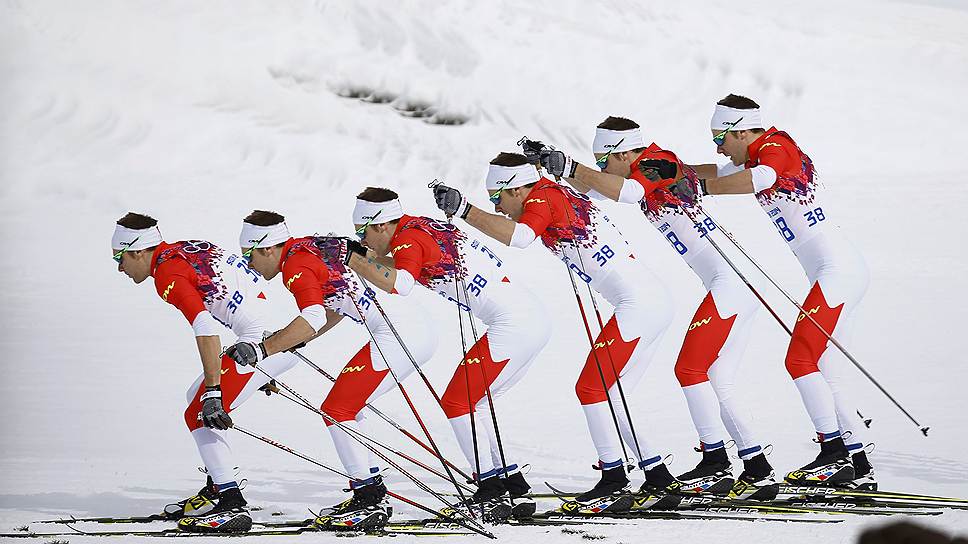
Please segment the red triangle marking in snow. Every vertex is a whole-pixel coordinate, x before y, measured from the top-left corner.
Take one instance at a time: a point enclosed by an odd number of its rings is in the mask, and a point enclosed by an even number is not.
[[[510,282],[509,278],[505,276],[501,281],[506,283],[510,283]]]
[[[257,298],[264,299],[266,299],[267,298],[263,292],[260,292]]]

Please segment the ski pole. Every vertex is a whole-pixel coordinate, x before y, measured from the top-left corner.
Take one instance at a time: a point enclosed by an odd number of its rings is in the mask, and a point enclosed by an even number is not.
[[[442,453],[437,445],[402,383],[398,378],[389,360],[385,355],[367,321],[365,314],[354,296],[353,302],[368,333],[374,346],[387,365],[388,370],[402,395],[433,449],[436,456],[443,466],[447,475],[457,492],[462,504],[466,503],[467,500],[460,486],[446,462]],[[377,299],[375,290],[372,289],[361,275],[354,272],[363,286],[365,296],[373,302],[417,372],[421,375],[433,394],[436,401],[441,406],[440,399],[436,394],[425,375],[391,322],[388,316]],[[473,518],[473,510],[468,510]]]
[[[428,452],[436,455],[432,448],[394,420],[368,402],[365,406],[372,412],[385,421]],[[324,369],[319,366],[299,352],[294,349],[290,351],[309,366],[321,374],[329,380],[335,383],[336,379]],[[474,480],[453,463],[445,459],[445,462],[457,473],[468,481]]]
[[[636,449],[638,460],[642,461],[642,453],[637,434],[632,421],[629,405],[626,398],[619,373],[616,369],[615,365],[608,342],[603,338],[606,351],[615,380],[616,384],[633,439]],[[597,302],[596,298],[589,283],[585,283],[600,327],[600,331],[604,332],[605,325],[602,318]],[[576,240],[573,236],[572,241],[583,272],[586,270]]]
[[[504,451],[503,444],[497,419],[495,407],[490,387],[490,383],[483,360],[479,365],[481,371],[483,383],[490,413],[492,424],[494,426],[495,436],[502,465],[502,472],[506,473],[508,469],[508,465]],[[479,340],[477,333],[473,315],[470,311],[470,303],[469,296],[465,282],[461,279],[459,283],[461,288],[464,292],[469,322],[475,347]],[[457,305],[460,324],[460,332],[464,354],[465,371],[467,371],[467,349],[464,337],[463,326],[461,318],[460,291],[457,291],[458,304]],[[514,505],[509,495],[508,501],[512,509]],[[457,282],[457,277],[455,274],[455,282]]]
[[[591,347],[591,354],[595,361],[598,372],[605,394],[610,413],[618,436],[618,440],[621,447],[625,461],[628,465],[632,465],[629,458],[621,432],[614,406],[611,401],[609,390],[597,352],[594,339],[591,330],[580,296],[571,267],[565,263],[580,312],[586,333],[588,339]]]
[[[346,425],[313,406],[308,400],[282,381],[274,378],[258,365],[254,363],[254,368],[271,379],[275,379],[277,385],[296,397],[307,407],[322,417],[327,422],[340,428],[355,440],[409,479],[421,489],[435,497],[450,509],[458,510],[442,496],[379,450],[353,433],[354,429],[349,429]],[[459,494],[463,493],[451,476],[451,480],[455,485]],[[476,524],[476,520],[470,520]]]
[[[342,477],[352,480],[353,478],[346,474],[288,446],[234,424],[232,428],[239,432],[266,443],[288,453],[305,460],[328,471],[332,472]],[[456,523],[483,536],[490,538],[496,538],[492,533],[462,520],[445,514],[411,499],[388,490],[386,494],[400,501],[438,517],[446,521]]]
[[[767,278],[774,287],[783,294],[785,298],[799,310],[800,314],[805,317],[856,367],[870,381],[913,423],[917,426],[923,435],[927,436],[930,427],[921,425],[847,350],[847,349],[817,322],[815,318],[811,315],[759,265],[728,231],[723,228],[716,220],[706,213],[709,218],[730,241],[757,269],[763,276]],[[695,217],[690,217],[695,223]]]
[[[413,457],[401,451],[389,446],[353,429],[346,428],[356,435],[367,440],[391,453],[392,453],[445,480],[449,480],[447,476],[441,472]],[[312,406],[308,406],[297,399],[282,391],[277,391],[278,395],[294,403],[311,411],[315,411]],[[468,487],[463,486],[469,493],[474,491]]]

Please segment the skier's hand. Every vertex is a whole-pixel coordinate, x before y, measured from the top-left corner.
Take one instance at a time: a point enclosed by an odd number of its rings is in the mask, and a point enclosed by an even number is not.
[[[351,258],[354,253],[359,255],[365,258],[367,253],[366,247],[363,246],[359,241],[346,238],[345,240],[346,250],[344,260],[344,264],[348,265]]]
[[[551,149],[540,141],[532,140],[523,137],[517,144],[521,146],[523,153],[530,164],[539,164],[541,152],[546,149]]]
[[[678,167],[676,163],[663,159],[648,159],[650,160],[640,161],[638,167],[640,171],[646,178],[653,182],[657,182],[661,181],[670,184],[675,183]]]
[[[548,173],[557,178],[573,178],[577,164],[568,156],[562,152],[545,146],[540,152],[539,159],[541,165]]]
[[[234,360],[237,364],[244,365],[254,365],[263,360],[266,356],[265,346],[262,342],[257,343],[241,341],[231,346],[226,350],[225,354]]]
[[[201,395],[202,403],[202,418],[204,426],[221,430],[225,430],[232,427],[233,423],[231,418],[227,412],[223,408],[221,392],[219,385],[214,387],[206,386],[206,391]]]
[[[466,199],[459,190],[442,184],[439,184],[433,187],[433,192],[437,207],[444,212],[447,217],[452,217],[457,214],[462,219],[466,218],[470,205]]]

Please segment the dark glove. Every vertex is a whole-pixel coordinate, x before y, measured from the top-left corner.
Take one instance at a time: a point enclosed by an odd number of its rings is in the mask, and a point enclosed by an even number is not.
[[[539,164],[540,162],[541,151],[549,147],[539,141],[527,139],[527,137],[523,137],[518,141],[518,145],[522,148],[523,153],[528,160],[529,163],[534,164]]]
[[[221,392],[220,386],[206,386],[206,391],[201,395],[202,405],[202,420],[205,427],[213,428],[221,430],[225,430],[232,427],[233,423],[231,418],[227,412],[223,408]]]
[[[540,164],[548,173],[557,178],[573,178],[577,164],[571,158],[560,151],[545,147],[540,154]]]
[[[678,168],[676,163],[662,159],[648,159],[650,160],[640,161],[638,167],[644,176],[652,182],[665,181],[672,184],[675,180]]]
[[[344,264],[348,265],[351,258],[354,253],[355,253],[365,258],[367,253],[366,248],[358,241],[346,238],[346,255],[344,259]]]
[[[257,343],[247,342],[238,342],[227,349],[225,354],[234,360],[237,364],[246,365],[254,365],[263,360],[266,356],[265,348],[262,342]]]
[[[460,191],[456,189],[442,184],[439,184],[433,187],[433,191],[437,207],[444,212],[447,217],[452,217],[458,214],[460,218],[464,219],[469,211],[470,205]]]
[[[683,203],[689,205],[696,203],[697,195],[700,196],[698,184],[691,183],[689,179],[684,177],[678,180],[678,181],[667,186],[667,189]]]

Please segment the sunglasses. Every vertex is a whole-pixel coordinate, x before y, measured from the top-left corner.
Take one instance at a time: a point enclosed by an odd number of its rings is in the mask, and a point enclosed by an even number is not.
[[[744,119],[741,117],[733,122],[728,124],[724,130],[713,137],[713,142],[718,146],[722,146],[725,142],[725,138],[727,133],[740,122]]]
[[[113,259],[117,264],[121,264],[122,260],[122,255],[133,245],[141,238],[138,236],[127,245],[113,255]]]
[[[615,144],[600,158],[596,160],[596,165],[601,171],[605,170],[607,166],[608,160],[613,151],[624,142],[624,136]]]
[[[260,244],[268,237],[268,233],[266,233],[254,244],[249,248],[242,253],[242,258],[249,259],[256,248]]]
[[[368,226],[383,212],[380,210],[367,220],[368,221],[355,231],[356,236],[358,237],[361,242],[365,240],[366,235],[365,231]]]
[[[506,189],[509,184],[513,181],[517,174],[513,174],[507,181],[499,182],[500,187],[493,193],[489,195],[489,199],[491,203],[496,205],[500,203],[502,191]]]

